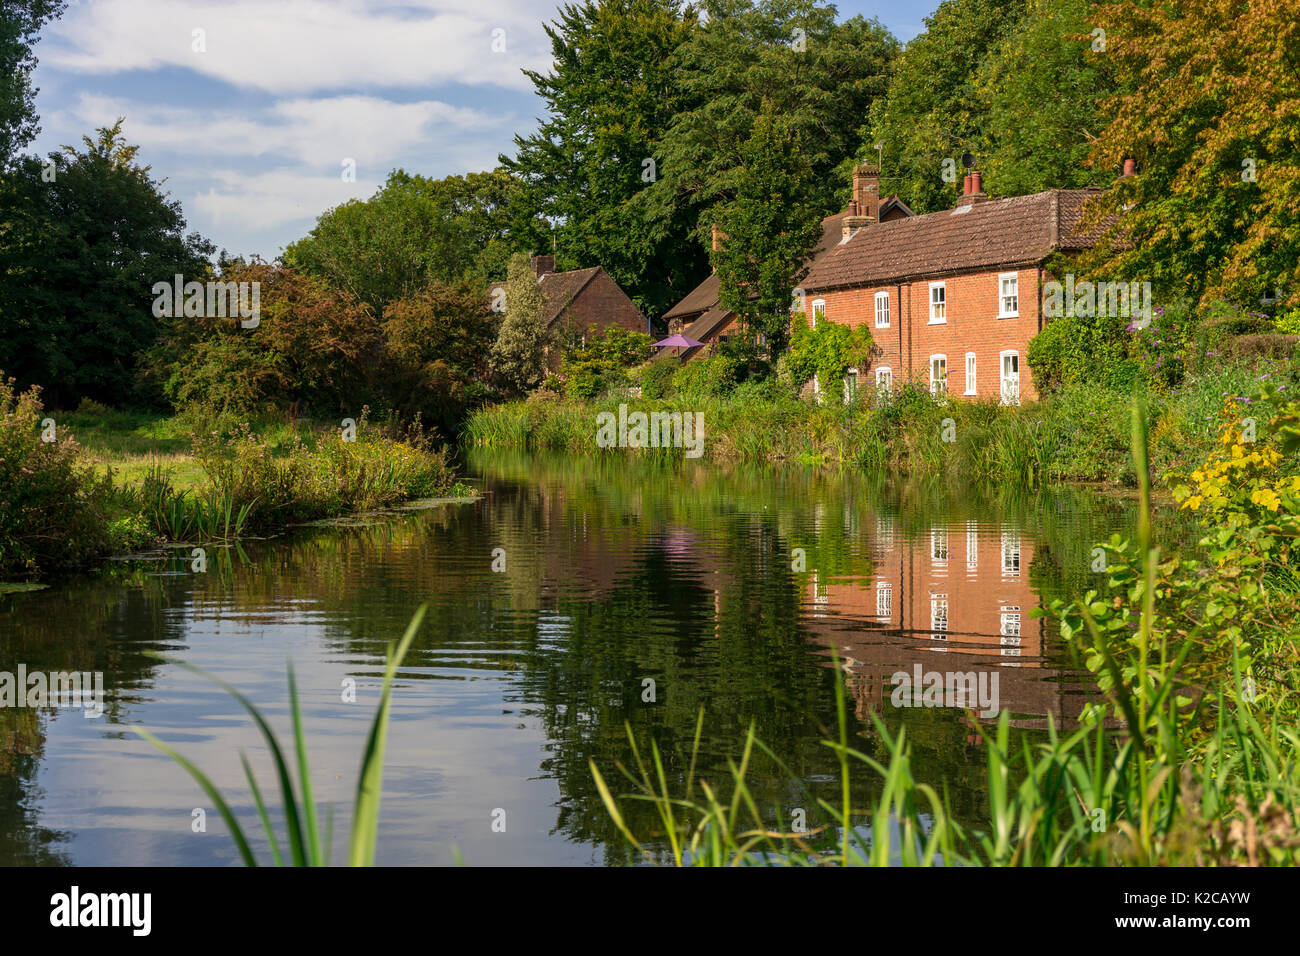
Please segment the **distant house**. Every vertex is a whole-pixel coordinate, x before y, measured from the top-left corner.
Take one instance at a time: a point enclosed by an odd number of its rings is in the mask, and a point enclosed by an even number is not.
[[[737,328],[734,313],[722,304],[719,297],[720,281],[716,273],[707,277],[665,314],[669,335],[680,333],[704,344],[700,347],[687,350],[681,355],[684,362],[698,354],[709,350],[720,340],[734,334]],[[861,166],[854,172],[853,197],[846,211],[822,219],[822,235],[808,261],[813,265],[829,250],[841,243],[850,233],[846,223],[869,205],[875,197],[867,195],[869,191],[878,189],[878,173],[873,173],[874,167]],[[913,211],[895,195],[880,201],[878,216],[882,223],[913,216]],[[715,225],[712,240],[714,250],[718,248],[721,238]]]
[[[1028,343],[1043,327],[1042,295],[1046,260],[1055,253],[1078,251],[1095,243],[1102,226],[1085,235],[1081,227],[1085,201],[1100,190],[1054,190],[991,201],[982,191],[980,172],[967,174],[963,196],[954,209],[891,221],[875,221],[870,212],[846,240],[820,255],[803,282],[806,315],[815,322],[820,316],[852,327],[868,325],[880,352],[870,369],[850,369],[845,393],[856,391],[859,373],[870,376],[877,388],[890,390],[912,379],[929,384],[931,393],[993,399],[1012,405],[1038,394],[1025,360]]]
[[[648,319],[601,266],[563,272],[554,272],[554,256],[535,255],[530,259],[543,299],[543,320],[550,331],[568,333],[580,341],[595,332],[613,326],[648,333],[650,329]],[[506,282],[494,282],[488,288],[489,305],[496,311],[509,310],[504,295]],[[559,356],[558,351],[550,358],[552,367],[558,366]]]

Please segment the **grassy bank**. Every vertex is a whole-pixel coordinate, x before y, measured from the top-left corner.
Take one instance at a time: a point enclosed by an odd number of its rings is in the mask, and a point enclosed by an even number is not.
[[[866,391],[849,405],[800,399],[770,380],[739,385],[728,391],[679,394],[670,399],[642,400],[619,388],[594,401],[539,392],[528,400],[483,408],[469,418],[463,434],[466,442],[481,447],[560,450],[582,455],[627,453],[623,450],[596,447],[596,415],[627,403],[630,409],[702,412],[705,425],[704,457],[717,461],[762,462],[793,461],[868,469],[892,469],[918,474],[1026,483],[1073,480],[1133,485],[1137,479],[1129,450],[1128,392],[1077,382],[1040,401],[1005,408],[993,402],[936,401],[925,388],[909,383],[887,398]],[[1152,470],[1159,476],[1182,461],[1203,457],[1213,445],[1226,401],[1255,393],[1263,380],[1296,387],[1296,368],[1287,362],[1263,368],[1231,363],[1185,379],[1179,388],[1147,394]],[[643,453],[681,455],[680,451],[651,450]]]
[[[36,580],[92,564],[108,554],[169,542],[201,543],[275,531],[293,523],[379,509],[413,499],[462,495],[469,490],[456,481],[446,453],[417,428],[400,430],[372,425],[364,414],[346,435],[338,425],[277,420],[248,423],[163,417],[84,404],[77,412],[46,412],[36,390],[20,393],[0,382],[0,579]]]

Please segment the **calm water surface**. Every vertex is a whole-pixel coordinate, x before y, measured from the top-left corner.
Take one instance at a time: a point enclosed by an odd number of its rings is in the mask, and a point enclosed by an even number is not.
[[[382,865],[447,864],[458,849],[468,864],[607,864],[627,857],[590,781],[589,758],[625,793],[615,763],[631,759],[625,724],[642,740],[655,737],[680,776],[701,706],[706,712],[701,767],[719,781],[751,721],[790,771],[759,761],[751,783],[773,824],[788,827],[791,810],[836,794],[837,765],[819,739],[835,727],[833,650],[849,679],[852,731],[861,750],[881,752],[869,714],[908,728],[923,776],[948,786],[962,817],[977,818],[985,806],[983,759],[974,723],[961,709],[895,707],[888,678],[898,670],[998,673],[1001,703],[1027,732],[1074,717],[1090,693],[1050,625],[1031,611],[1096,583],[1088,555],[1096,542],[1132,529],[1133,509],[1122,501],[1072,489],[1018,497],[818,473],[803,469],[744,471],[691,462],[673,465],[485,454],[467,463],[484,496],[477,501],[337,527],[297,529],[277,539],[212,551],[207,574],[191,573],[187,550],[161,561],[114,562],[108,571],[38,592],[0,596],[0,671],[104,671],[107,712],[94,720],[73,709],[0,708],[0,864],[233,865],[238,860],[221,818],[186,773],[132,731],[147,727],[196,763],[223,789],[259,853],[268,859],[238,757],[247,752],[264,793],[276,791],[268,756],[254,727],[234,701],[209,682],[143,653],[157,650],[208,669],[245,691],[288,739],[286,661],[293,661],[304,706],[317,801],[334,807],[333,858],[345,859],[358,763],[378,694],[386,643],[399,637],[418,605],[428,602],[428,619],[398,677],[388,747],[377,857]],[[656,821],[632,805],[631,826],[653,843]],[[195,810],[206,811],[206,832],[195,832]]]

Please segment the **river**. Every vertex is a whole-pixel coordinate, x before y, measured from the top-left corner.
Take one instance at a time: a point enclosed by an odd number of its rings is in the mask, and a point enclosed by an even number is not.
[[[603,865],[627,861],[629,852],[602,807],[587,765],[593,758],[617,794],[631,790],[614,765],[631,761],[626,725],[639,741],[658,740],[673,775],[683,771],[701,707],[706,715],[698,768],[719,782],[750,724],[786,767],[756,760],[749,785],[774,827],[788,828],[797,809],[816,821],[815,800],[838,794],[836,757],[820,741],[836,727],[834,654],[847,680],[851,734],[860,750],[882,753],[871,715],[908,730],[919,775],[948,789],[960,819],[978,821],[987,800],[978,718],[950,706],[901,706],[892,677],[896,672],[996,674],[999,701],[1026,734],[1072,720],[1092,692],[1050,620],[1032,611],[1100,583],[1092,548],[1113,533],[1131,534],[1135,508],[1124,499],[1074,487],[1022,494],[786,468],[728,469],[704,463],[471,452],[465,469],[483,494],[478,500],[316,527],[209,551],[207,570],[195,573],[188,548],[155,559],[110,562],[108,569],[38,591],[0,595],[0,673],[103,672],[104,713],[70,707],[0,707],[0,865],[237,865],[238,855],[215,808],[185,771],[132,731],[146,727],[195,763],[223,790],[264,863],[270,860],[238,756],[246,751],[263,793],[279,804],[271,762],[254,725],[224,691],[185,669],[144,655],[151,650],[207,668],[245,692],[290,742],[285,662],[293,661],[303,705],[316,801],[332,808],[333,861],[345,860],[357,771],[381,681],[385,650],[424,602],[429,615],[397,680],[388,745],[377,855],[378,864],[526,864]],[[662,843],[650,806],[628,805],[631,826],[651,846]],[[856,782],[859,806],[877,785],[864,771]]]

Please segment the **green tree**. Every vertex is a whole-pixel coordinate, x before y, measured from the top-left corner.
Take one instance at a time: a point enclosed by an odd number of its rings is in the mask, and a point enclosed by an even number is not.
[[[601,265],[640,307],[657,315],[697,282],[704,258],[700,247],[685,240],[693,224],[679,217],[655,223],[650,210],[630,202],[665,172],[660,143],[672,119],[690,104],[672,62],[673,53],[698,29],[693,12],[676,0],[589,0],[563,6],[558,20],[544,27],[551,41],[554,66],[549,73],[525,71],[549,113],[534,134],[515,137],[516,157],[501,156],[501,164],[523,181],[530,210],[555,224],[555,251],[560,269]]]
[[[1300,304],[1300,231],[1295,227],[1300,200],[1300,23],[1293,0],[1176,0],[1163,4],[1100,3],[1094,8],[1093,23],[1107,32],[1107,55],[1114,58],[1121,86],[1132,91],[1105,104],[1110,121],[1096,139],[1090,158],[1099,169],[1115,169],[1129,155],[1137,159],[1138,175],[1122,179],[1093,205],[1094,216],[1116,215],[1120,219],[1109,239],[1081,260],[1081,266],[1108,278],[1147,279],[1168,297],[1189,297],[1205,305],[1222,296],[1246,303],[1281,286],[1284,301]]]
[[[977,94],[988,110],[979,158],[988,188],[1000,195],[1022,195],[1049,189],[1109,185],[1116,173],[1110,168],[1088,167],[1090,145],[1108,118],[1101,108],[1102,100],[1117,88],[1104,37],[1092,35],[1088,18],[1092,5],[1090,0],[1031,0],[1018,26],[987,54],[977,74]]]
[[[481,286],[464,282],[453,284],[434,283],[412,297],[391,302],[384,312],[384,389],[396,409],[409,417],[419,412],[424,421],[449,434],[455,431],[465,413],[486,398],[485,382],[489,371],[487,358],[497,337],[497,316],[487,310]]]
[[[0,0],[0,168],[6,166],[12,157],[32,140],[39,131],[34,105],[34,96],[37,91],[31,84],[31,74],[37,62],[32,48],[42,26],[61,15],[66,5],[64,0]]]
[[[837,24],[835,7],[805,0],[703,0],[709,20],[678,51],[672,63],[686,92],[689,107],[680,111],[663,137],[659,180],[638,199],[649,207],[656,223],[690,223],[701,247],[709,243],[714,207],[735,197],[743,169],[743,151],[764,108],[781,117],[812,173],[808,196],[812,221],[842,208],[847,189],[845,172],[861,143],[861,122],[874,102],[885,94],[898,43],[878,21],[855,17]]]
[[[97,139],[85,138],[82,152],[70,146],[49,157],[52,178],[39,157],[24,157],[0,182],[0,221],[4,222],[0,262],[0,367],[24,384],[40,384],[56,408],[86,396],[117,405],[131,400],[137,355],[154,344],[159,324],[152,312],[154,283],[181,275],[200,282],[210,274],[213,246],[195,233],[186,234],[180,203],[169,200],[147,167],[135,163],[137,148],[124,142],[120,119],[113,127],[99,129]]]
[[[543,300],[527,254],[518,254],[510,260],[505,299],[505,315],[491,353],[491,366],[504,387],[517,392],[527,391],[539,385],[545,370],[545,355],[550,337],[542,318]]]
[[[820,217],[812,199],[814,174],[792,125],[765,109],[755,124],[750,138],[741,149],[735,199],[720,208],[716,217],[725,239],[711,256],[720,282],[720,294],[723,304],[736,313],[746,327],[763,335],[772,356],[780,355],[788,342],[792,292],[806,270],[805,262],[821,236]]]
[[[981,95],[977,81],[986,56],[1018,25],[1026,7],[1026,0],[944,0],[932,16],[925,18],[926,30],[907,44],[897,61],[887,96],[873,102],[868,130],[863,131],[864,159],[875,160],[874,143],[883,142],[882,192],[898,193],[918,214],[951,207],[960,193],[963,170],[959,159],[969,152],[979,163],[988,128],[990,107],[989,98]]]
[[[285,248],[284,261],[360,298],[379,316],[390,302],[416,295],[430,283],[450,283],[471,277],[480,282],[504,277],[504,263],[510,251],[525,248],[536,239],[516,205],[519,194],[518,184],[503,170],[434,179],[394,170],[384,185],[371,199],[350,201],[323,213],[309,235]]]

